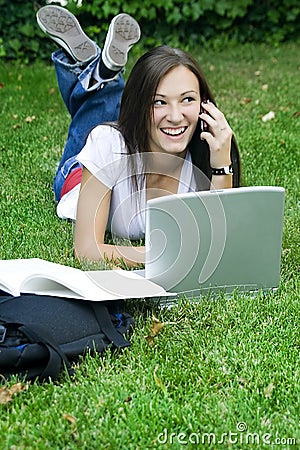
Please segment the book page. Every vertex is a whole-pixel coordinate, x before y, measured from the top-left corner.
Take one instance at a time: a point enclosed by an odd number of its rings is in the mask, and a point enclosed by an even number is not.
[[[84,290],[86,283],[91,284],[84,274],[81,270],[47,261],[37,258],[30,258],[26,259],[0,260],[0,288],[14,296],[18,296],[22,293],[32,293],[44,295],[53,295],[80,298],[84,298]]]
[[[47,277],[44,277],[41,273],[27,279],[22,284],[22,292],[32,292],[42,295],[50,295],[59,296],[97,301],[105,301],[129,298],[159,297],[168,295],[163,288],[137,274],[129,271],[121,270],[82,271],[65,266],[59,266],[59,274],[53,269],[47,272]]]
[[[131,271],[119,270],[84,271],[71,267],[54,263],[37,258],[31,259],[5,260],[0,261],[0,287],[2,279],[4,284],[10,286],[10,294],[17,296],[21,293],[29,293],[43,295],[48,295],[96,301],[104,301],[128,298],[135,298],[158,297],[171,295],[158,285]]]
[[[24,278],[20,286],[20,291],[23,293],[33,293],[41,295],[49,295],[83,299],[86,298],[86,292],[90,292],[94,290],[93,282],[86,277],[84,272],[79,269],[38,259],[31,264],[32,269],[30,274]]]
[[[14,296],[20,296],[20,287],[22,282],[24,278],[31,274],[37,265],[39,260],[37,259],[14,259],[10,260],[0,260],[0,288]]]
[[[140,275],[131,271],[121,270],[105,270],[101,271],[87,271],[86,275],[93,280],[94,284],[110,295],[111,295],[117,298],[137,298],[156,297],[174,295],[166,292],[163,288]]]

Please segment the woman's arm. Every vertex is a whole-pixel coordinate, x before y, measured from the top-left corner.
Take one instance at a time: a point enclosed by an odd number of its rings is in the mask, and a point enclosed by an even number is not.
[[[135,266],[144,262],[144,247],[119,246],[111,244],[104,244],[104,238],[109,214],[111,195],[111,190],[101,182],[85,168],[83,170],[81,186],[78,203],[74,237],[74,248],[76,257],[83,260],[96,261],[108,259],[118,263],[121,259],[129,266]]]
[[[233,178],[231,174],[227,175],[212,175],[210,190],[224,189],[231,188],[233,187],[232,178]]]
[[[211,101],[207,103],[202,103],[203,108],[208,112],[200,114],[200,118],[208,124],[208,131],[203,131],[201,134],[201,139],[206,140],[210,149],[210,165],[212,169],[220,169],[231,165],[231,158],[230,154],[231,150],[231,142],[233,133],[224,115]],[[211,185],[211,189],[217,189],[232,188],[232,174],[227,174],[225,175],[212,175]]]

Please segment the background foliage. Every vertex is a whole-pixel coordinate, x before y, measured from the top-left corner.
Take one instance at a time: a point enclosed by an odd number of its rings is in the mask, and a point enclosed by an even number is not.
[[[272,44],[277,44],[284,41],[299,39],[300,4],[298,0],[206,0],[192,2],[185,0],[133,0],[126,2],[122,0],[103,0],[81,1],[82,5],[78,6],[79,2],[75,0],[66,0],[68,9],[75,13],[89,35],[100,43],[104,38],[110,19],[116,14],[122,11],[134,15],[141,25],[142,31],[142,45],[145,49],[162,43],[189,49],[190,43],[205,47],[221,48],[226,42],[266,42]],[[31,62],[37,58],[48,60],[53,46],[38,28],[35,17],[36,11],[47,2],[15,0],[11,2],[0,0],[1,13],[0,18],[0,57],[25,63]]]

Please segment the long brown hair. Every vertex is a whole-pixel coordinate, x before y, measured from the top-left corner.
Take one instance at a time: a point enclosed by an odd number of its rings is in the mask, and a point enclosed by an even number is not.
[[[215,103],[213,94],[199,65],[193,57],[181,49],[173,48],[165,45],[154,48],[143,55],[136,63],[131,72],[125,85],[121,101],[120,112],[118,122],[118,127],[123,135],[130,154],[149,152],[149,126],[153,111],[153,101],[159,84],[163,77],[170,71],[176,67],[180,66],[184,66],[188,69],[197,77],[199,84],[200,92],[202,100],[205,98]],[[199,189],[209,189],[209,181],[211,178],[211,170],[209,162],[209,157],[210,153],[208,144],[200,139],[200,124],[198,124],[189,146],[193,164],[198,170],[193,172],[202,173],[206,176],[196,177],[197,184]],[[240,185],[240,162],[238,148],[234,137],[232,141],[231,155],[234,171],[233,184],[234,188]],[[202,183],[205,178],[207,183]]]

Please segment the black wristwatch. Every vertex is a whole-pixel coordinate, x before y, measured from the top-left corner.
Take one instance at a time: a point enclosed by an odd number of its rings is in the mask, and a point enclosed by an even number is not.
[[[212,175],[228,175],[233,174],[233,170],[232,163],[231,165],[223,167],[224,168],[212,168]]]

